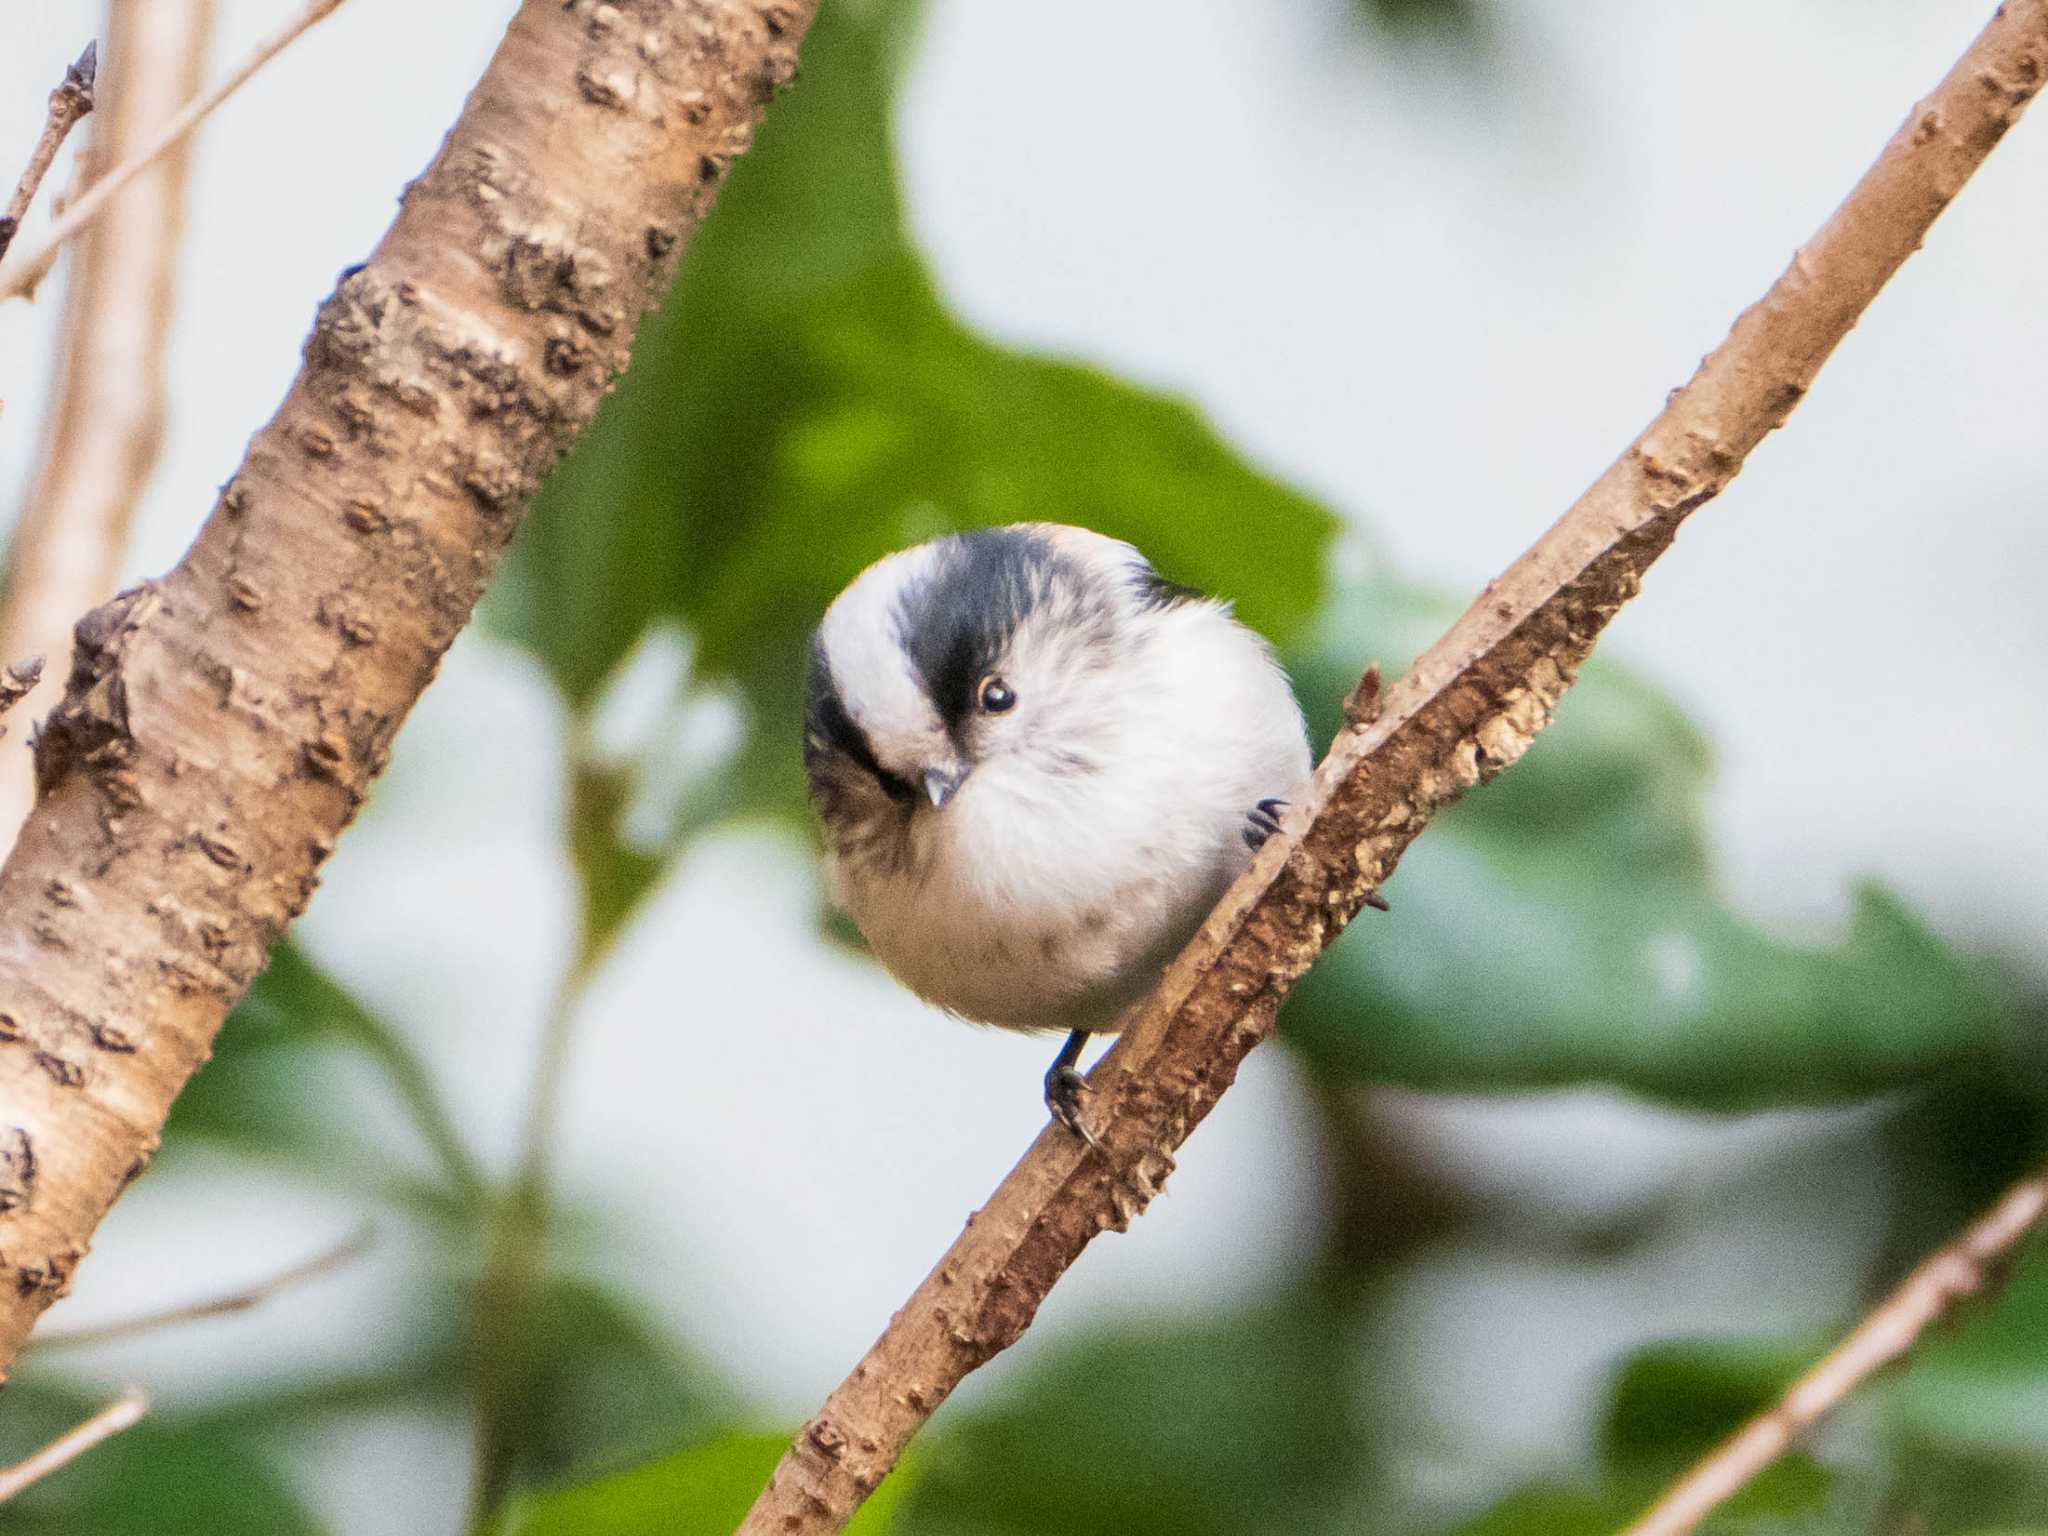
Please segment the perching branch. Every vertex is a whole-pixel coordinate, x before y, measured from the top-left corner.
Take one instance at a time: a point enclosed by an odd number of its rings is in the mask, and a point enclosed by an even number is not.
[[[1922,1262],[1841,1344],[1792,1385],[1773,1408],[1755,1418],[1687,1472],[1620,1536],[1684,1536],[1785,1452],[1880,1370],[1905,1356],[1930,1326],[1948,1317],[1963,1301],[1982,1292],[2027,1237],[2048,1223],[2048,1174],[2037,1173],[2015,1183],[1990,1210]]]
[[[904,1445],[966,1374],[1021,1337],[1051,1287],[1098,1231],[1127,1228],[1172,1171],[1174,1151],[1232,1082],[1244,1054],[1270,1035],[1282,996],[1392,871],[1400,855],[1442,807],[1520,757],[1543,726],[1598,636],[1688,515],[1727,485],[1751,450],[1789,415],[1828,356],[2048,76],[2048,0],[2009,0],[1932,95],[1918,106],[1850,196],[1624,455],[1390,690],[1378,715],[1347,725],[1316,772],[1306,810],[1233,887],[1091,1079],[1090,1118],[1103,1147],[1097,1151],[1055,1126],[1044,1131],[783,1458],[740,1530],[744,1536],[799,1536],[839,1530],[893,1466]]]
[[[106,1323],[59,1330],[44,1329],[28,1345],[40,1356],[54,1350],[90,1347],[214,1317],[230,1315],[252,1309],[280,1293],[339,1271],[369,1251],[375,1229],[367,1222],[333,1246],[255,1282],[229,1292]]]
[[[74,126],[93,110],[98,47],[90,42],[77,61],[67,68],[64,78],[50,96],[45,125],[31,154],[31,158],[0,217],[0,258],[5,255],[57,153]]]
[[[0,1471],[0,1504],[11,1499],[28,1486],[68,1464],[106,1440],[139,1422],[148,1409],[148,1397],[140,1388],[130,1387],[114,1402],[23,1461]]]
[[[98,218],[127,185],[182,142],[195,127],[236,92],[266,64],[319,21],[339,7],[343,0],[310,0],[305,9],[263,40],[242,64],[204,96],[193,96],[187,88],[183,107],[163,121],[153,137],[105,173],[61,215],[39,245],[23,257],[0,268],[0,301],[29,296],[41,281],[62,245]]]
[[[300,911],[403,720],[467,618],[540,477],[589,419],[626,358],[636,322],[669,285],[678,257],[775,90],[795,76],[797,43],[813,11],[805,0],[613,0],[599,7],[526,0],[456,124],[366,265],[347,274],[317,316],[299,376],[177,567],[81,620],[67,697],[43,725],[36,754],[39,800],[0,876],[0,1334],[0,1366],[13,1358],[42,1310],[65,1289],[101,1217],[153,1152],[171,1102],[286,924]]]
[[[166,360],[177,252],[183,227],[187,158],[181,149],[167,153],[85,235],[67,284],[53,400],[44,426],[38,467],[8,547],[6,598],[0,610],[0,656],[47,655],[56,662],[28,705],[31,718],[52,704],[69,669],[70,631],[78,616],[112,596],[135,513],[159,458],[165,414]],[[107,71],[90,137],[88,178],[135,157],[197,89],[212,21],[213,0],[109,0]],[[32,803],[33,786],[27,753],[0,751],[0,853],[10,846]]]

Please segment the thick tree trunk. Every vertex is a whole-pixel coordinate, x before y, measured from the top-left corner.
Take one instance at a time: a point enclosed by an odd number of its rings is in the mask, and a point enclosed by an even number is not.
[[[40,798],[0,879],[0,1365],[11,1359],[44,1307],[64,1290],[101,1217],[151,1155],[170,1105],[281,930],[302,907],[404,718],[472,609],[535,484],[597,408],[644,312],[666,289],[681,251],[774,90],[792,78],[811,4],[707,0],[527,0],[432,166],[407,189],[399,217],[366,265],[346,275],[318,315],[299,378],[222,493],[193,548],[169,575],[120,596],[81,622],[68,696],[45,726],[36,760]]]

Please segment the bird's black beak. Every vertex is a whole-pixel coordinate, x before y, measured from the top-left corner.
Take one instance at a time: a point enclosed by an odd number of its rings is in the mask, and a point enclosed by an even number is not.
[[[958,791],[966,776],[966,770],[957,768],[934,768],[925,769],[922,779],[924,790],[933,809],[942,809]]]

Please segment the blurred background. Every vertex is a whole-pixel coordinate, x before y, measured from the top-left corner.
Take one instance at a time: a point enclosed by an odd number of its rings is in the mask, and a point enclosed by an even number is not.
[[[824,919],[800,793],[795,719],[802,636],[833,592],[882,551],[952,527],[1044,516],[1132,538],[1170,575],[1228,596],[1283,649],[1320,738],[1365,662],[1399,668],[1591,481],[1778,271],[1989,15],[1984,0],[1177,0],[826,0],[796,87],[777,103],[595,429],[551,483],[476,627],[459,642],[307,914],[180,1103],[160,1161],[119,1206],[0,1403],[0,1459],[24,1454],[134,1380],[155,1398],[145,1422],[0,1510],[10,1532],[687,1533],[730,1530],[789,1435],[854,1361],[1037,1130],[1048,1043],[958,1027],[913,1003]],[[1608,1531],[1784,1382],[2042,1150],[2048,897],[2042,396],[2048,377],[2048,123],[2022,123],[1739,481],[1686,529],[1531,756],[1422,839],[1371,916],[1324,958],[1142,1222],[1086,1252],[1026,1338],[950,1401],[858,1528],[913,1536]],[[489,57],[512,5],[352,0],[209,122],[196,142],[169,349],[169,431],[123,569],[139,577],[173,562],[290,378],[316,303],[370,249]],[[2048,1530],[2048,1252],[1784,1461],[1710,1530],[1911,1533]],[[36,304],[0,307],[0,483],[15,509],[32,474],[60,329],[62,268]],[[97,0],[47,0],[0,21],[0,146],[25,155],[62,67],[103,24]],[[54,1336],[240,1290],[329,1249],[370,1221],[362,1253],[238,1313],[103,1343]],[[285,14],[280,0],[220,0],[209,80]]]

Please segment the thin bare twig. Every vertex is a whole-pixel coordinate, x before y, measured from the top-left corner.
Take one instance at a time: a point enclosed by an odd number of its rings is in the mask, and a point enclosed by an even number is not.
[[[1906,1356],[1928,1327],[1951,1314],[1960,1303],[1984,1290],[2023,1241],[2048,1221],[2048,1174],[2036,1173],[2014,1184],[1991,1209],[1921,1263],[1842,1343],[1793,1384],[1773,1408],[1756,1417],[1678,1479],[1622,1536],[1684,1536],[1796,1443],[1821,1420],[1881,1370]]]
[[[343,0],[311,0],[304,10],[262,41],[237,69],[204,95],[193,98],[165,124],[153,140],[97,181],[59,217],[43,241],[30,253],[0,268],[0,301],[31,295],[58,249],[100,215],[126,185],[179,142],[269,62],[305,32],[339,7]]]
[[[1270,1035],[1281,998],[1389,875],[1411,841],[1460,793],[1518,759],[1545,724],[1595,640],[1690,514],[1725,487],[1757,444],[1786,419],[1834,348],[2048,77],[2048,0],[2009,0],[1932,95],[1919,105],[1837,211],[1609,471],[1373,707],[1366,701],[1318,769],[1304,808],[1232,889],[1089,1080],[1098,1149],[1049,1126],[788,1450],[740,1530],[743,1536],[813,1536],[840,1529],[891,1469],[905,1444],[965,1376],[1022,1336],[1049,1290],[1099,1231],[1128,1227],[1171,1173],[1174,1152],[1230,1085],[1246,1052]]]
[[[33,150],[29,162],[0,218],[0,257],[4,257],[56,155],[74,126],[93,110],[98,43],[94,41],[66,71],[63,81],[50,95],[45,125]]]
[[[48,655],[57,663],[27,704],[31,719],[53,704],[70,669],[72,628],[79,616],[113,594],[135,515],[158,462],[167,410],[167,357],[189,158],[183,143],[158,157],[98,224],[86,231],[68,276],[53,385],[36,469],[7,550],[6,598],[0,609],[0,656]],[[86,180],[141,153],[199,88],[215,0],[108,0],[107,63],[83,161]],[[0,854],[5,854],[33,799],[32,769],[27,753],[0,751]]]
[[[512,1181],[499,1203],[485,1262],[470,1305],[469,1325],[475,1358],[495,1362],[477,1381],[473,1413],[475,1427],[470,1511],[464,1529],[485,1534],[496,1528],[520,1448],[518,1426],[527,1413],[534,1348],[533,1308],[549,1264],[554,1216],[550,1163],[571,1041],[592,966],[578,957],[559,980],[543,1024],[543,1036],[521,1129],[521,1150]]]
[[[28,1347],[39,1353],[98,1345],[150,1333],[189,1322],[246,1311],[288,1290],[338,1271],[370,1250],[374,1237],[374,1225],[366,1222],[337,1244],[254,1283],[231,1292],[108,1323],[65,1329],[45,1329],[36,1334]]]
[[[121,1396],[98,1413],[21,1462],[0,1471],[0,1502],[5,1502],[35,1482],[61,1468],[114,1435],[136,1424],[149,1408],[147,1395],[138,1387],[128,1387]]]

